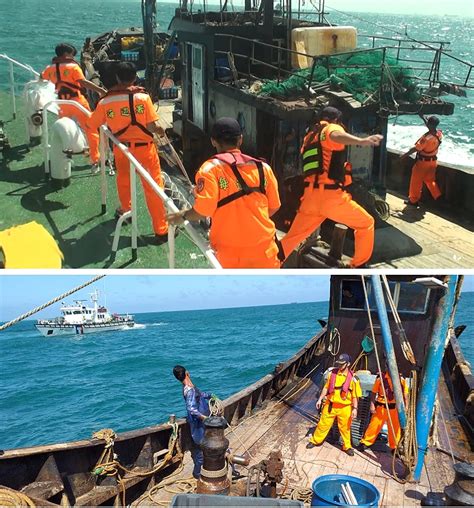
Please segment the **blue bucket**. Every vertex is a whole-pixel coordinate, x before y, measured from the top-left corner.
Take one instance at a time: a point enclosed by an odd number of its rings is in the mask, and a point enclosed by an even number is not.
[[[356,499],[359,507],[377,507],[380,499],[380,493],[373,485],[366,481],[352,476],[335,474],[322,476],[313,481],[312,488],[313,494],[311,506],[349,506],[343,501],[342,494],[342,484],[349,483]]]

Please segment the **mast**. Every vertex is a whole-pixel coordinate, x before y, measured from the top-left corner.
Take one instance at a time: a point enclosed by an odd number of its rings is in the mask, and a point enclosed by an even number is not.
[[[392,382],[396,406],[399,418],[400,425],[403,431],[406,427],[407,420],[402,387],[401,386],[399,374],[388,317],[383,292],[380,276],[376,275],[371,276],[372,287],[374,295],[380,324],[382,333],[383,345],[387,364]]]
[[[420,479],[425,457],[433,414],[442,362],[448,335],[456,292],[457,282],[457,276],[446,276],[448,286],[443,291],[436,303],[434,311],[435,315],[431,338],[425,359],[421,383],[418,395],[416,407],[416,429],[418,444],[418,455],[417,462],[414,473],[414,480],[419,481]]]
[[[142,0],[142,16],[144,39],[144,50],[146,66],[145,75],[147,91],[148,91],[154,100],[157,96],[158,86],[156,82],[156,55],[154,33],[156,22],[156,0]]]

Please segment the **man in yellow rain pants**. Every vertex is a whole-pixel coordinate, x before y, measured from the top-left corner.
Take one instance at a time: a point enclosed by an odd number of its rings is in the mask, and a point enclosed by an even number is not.
[[[337,418],[338,427],[343,441],[343,449],[348,455],[353,456],[354,452],[351,441],[351,420],[357,416],[358,403],[358,399],[362,394],[360,383],[358,379],[350,369],[351,358],[348,354],[344,353],[338,357],[336,363],[338,367],[332,370],[316,404],[318,411],[323,404],[321,416],[318,424],[313,434],[308,443],[307,448],[321,445],[324,441],[333,424],[335,419]]]
[[[361,452],[374,444],[384,424],[387,423],[388,433],[388,444],[392,451],[397,447],[401,437],[401,432],[398,414],[396,407],[392,381],[387,368],[383,373],[382,380],[378,374],[372,390],[370,408],[372,415],[369,425],[366,430],[358,448]],[[406,397],[408,392],[408,388],[405,379],[401,377],[400,379],[406,405]],[[388,416],[390,415],[391,424]],[[386,400],[384,395],[385,390]]]

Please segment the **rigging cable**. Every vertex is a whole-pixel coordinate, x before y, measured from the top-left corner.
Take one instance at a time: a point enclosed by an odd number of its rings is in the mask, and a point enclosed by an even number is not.
[[[392,314],[397,327],[401,348],[405,358],[408,361],[413,365],[416,366],[416,360],[410,343],[407,337],[402,323],[396,307],[395,303],[391,294],[389,284],[386,275],[382,274],[381,276],[384,286],[387,300],[392,311]]]
[[[38,312],[55,303],[78,291],[99,280],[106,275],[98,275],[89,281],[76,287],[71,290],[64,293],[59,296],[52,299],[40,306],[35,308],[0,326],[0,332],[7,328],[17,323]]]

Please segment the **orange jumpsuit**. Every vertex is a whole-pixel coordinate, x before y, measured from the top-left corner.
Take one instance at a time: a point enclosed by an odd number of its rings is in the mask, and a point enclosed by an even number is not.
[[[66,58],[55,58],[52,63],[41,73],[41,77],[54,83],[58,94],[58,98],[76,101],[89,111],[91,111],[89,104],[80,87],[79,81],[86,79],[79,64],[72,59]],[[93,164],[97,163],[99,159],[99,135],[89,126],[89,116],[73,106],[69,105],[61,105],[60,110],[59,117],[68,117],[74,119],[85,133],[88,139],[90,158]],[[59,64],[60,82],[58,80],[56,64]],[[71,87],[66,86],[70,83]]]
[[[148,172],[156,183],[163,188],[164,184],[161,172],[159,157],[151,135],[148,135],[136,125],[131,125],[131,118],[129,102],[129,94],[127,89],[115,90],[100,100],[90,120],[91,127],[97,131],[102,124],[106,124],[113,134],[125,129],[122,134],[118,135],[120,141],[129,146],[130,151]],[[125,212],[130,210],[131,202],[130,175],[130,164],[125,155],[114,145],[114,154],[117,173],[117,187],[121,210]],[[162,235],[166,234],[168,230],[164,205],[161,199],[151,188],[147,182],[142,179],[146,202],[152,221],[155,234]],[[146,92],[133,93],[133,101],[136,120],[143,127],[158,120],[158,116],[150,97]]]
[[[267,164],[263,163],[265,194],[254,192],[218,207],[218,201],[238,191],[240,187],[229,164],[217,159],[209,159],[199,169],[196,175],[195,200],[193,208],[198,213],[212,218],[210,237],[211,245],[216,253],[216,257],[224,268],[279,268],[278,248],[275,242],[275,226],[269,215],[269,210],[280,208],[277,182],[272,170]],[[259,186],[259,175],[255,162],[249,162],[238,166],[238,170],[246,183],[251,187]],[[229,151],[230,153],[241,154],[239,149]]]
[[[388,401],[390,417],[392,422],[392,426],[388,420],[388,415],[380,377],[377,377],[372,391],[377,397],[375,402],[376,410],[372,416],[369,425],[364,434],[363,438],[360,442],[367,446],[373,445],[377,438],[384,424],[387,423],[388,433],[388,441],[390,449],[395,449],[401,437],[401,432],[398,414],[395,404],[395,399],[391,397]],[[401,377],[401,384],[404,395],[408,394],[408,388],[405,380]],[[393,390],[392,382],[389,373],[387,371],[383,374],[386,378],[390,389]]]
[[[422,187],[424,182],[435,201],[442,195],[436,181],[437,155],[442,136],[442,132],[438,130],[436,135],[429,132],[426,133],[416,142],[415,147],[417,151],[417,159],[412,169],[409,190],[409,201],[414,204],[420,200],[422,192]]]
[[[327,395],[318,424],[312,436],[309,440],[313,445],[319,445],[324,441],[336,418],[343,443],[343,451],[352,448],[351,439],[351,425],[352,399],[361,397],[362,393],[359,380],[354,376],[351,381],[346,398],[342,398],[341,393],[341,389],[335,388],[333,393]],[[342,387],[346,379],[346,374],[341,374],[337,372],[335,386]],[[330,375],[323,388],[329,389]],[[332,407],[329,406],[332,401]]]
[[[336,131],[345,132],[343,127],[338,124],[328,123],[322,131],[320,136],[323,155],[323,173],[319,175],[310,175],[305,178],[306,187],[298,211],[289,231],[281,241],[286,257],[304,240],[327,219],[344,224],[353,229],[355,237],[355,250],[351,265],[355,267],[362,265],[368,261],[372,254],[374,242],[374,218],[354,201],[349,193],[341,189],[326,189],[324,185],[333,185],[337,183],[328,177],[328,173],[332,152],[344,150],[344,145],[335,142],[330,139],[330,133]],[[301,150],[302,154],[314,133],[310,132],[305,138]],[[346,185],[350,183],[351,179],[346,177]]]

